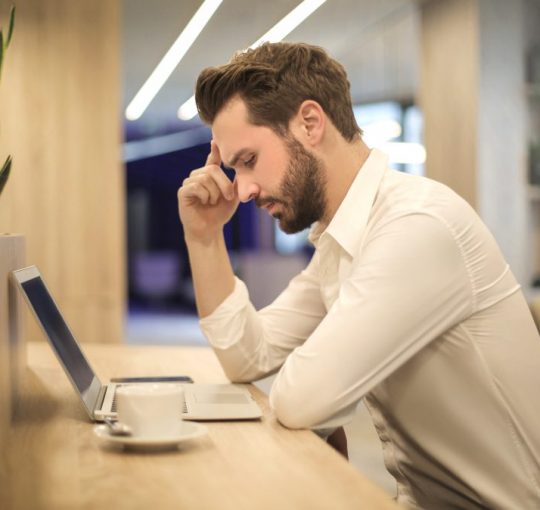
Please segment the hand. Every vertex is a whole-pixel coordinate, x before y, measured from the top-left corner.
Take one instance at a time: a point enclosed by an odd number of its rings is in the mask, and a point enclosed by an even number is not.
[[[190,173],[189,177],[184,180],[178,192],[179,213],[186,238],[202,241],[209,239],[221,232],[224,226],[231,218],[238,206],[239,201],[235,185],[228,178],[220,167],[221,159],[218,146],[212,140],[211,149],[204,167],[195,170]]]

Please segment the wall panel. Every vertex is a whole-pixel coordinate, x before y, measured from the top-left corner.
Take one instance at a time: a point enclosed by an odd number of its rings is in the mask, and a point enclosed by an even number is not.
[[[121,162],[119,8],[117,0],[98,0],[90,2],[66,0],[17,0],[17,13],[14,37],[6,59],[0,91],[0,159],[9,152],[15,157],[12,176],[0,200],[0,231],[18,232],[26,235],[27,261],[41,269],[76,335],[86,341],[120,341],[123,335],[123,318],[125,303],[124,176]],[[10,2],[1,0],[0,16],[4,26]],[[39,335],[31,324],[28,330],[31,338]]]
[[[427,176],[447,184],[475,207],[477,197],[476,164],[477,160],[478,76],[478,7],[476,1],[466,0],[431,0],[422,4],[420,105],[424,116],[424,133],[427,156],[426,167]]]
[[[427,175],[449,185],[474,206],[495,237],[520,284],[527,291],[533,275],[533,261],[537,256],[534,244],[536,222],[528,219],[526,171],[526,148],[524,43],[523,0],[424,0],[421,6],[422,34],[422,61],[420,100],[424,115],[424,128],[427,157],[426,165]]]

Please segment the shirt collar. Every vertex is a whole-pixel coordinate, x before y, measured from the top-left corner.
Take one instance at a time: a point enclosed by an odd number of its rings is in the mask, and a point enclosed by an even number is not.
[[[324,231],[317,221],[310,230],[309,239],[316,247],[327,236],[331,236],[351,257],[355,254],[368,221],[371,209],[383,175],[388,165],[388,159],[386,155],[377,149],[372,149],[367,159],[358,172],[347,193],[327,228]]]

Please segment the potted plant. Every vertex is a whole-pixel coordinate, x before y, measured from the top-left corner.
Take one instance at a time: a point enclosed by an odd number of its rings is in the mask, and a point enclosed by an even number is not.
[[[24,236],[16,234],[0,234],[0,418],[0,443],[5,444],[18,397],[20,384],[26,364],[26,353],[24,335],[21,330],[22,322],[20,300],[14,287],[10,282],[9,275],[11,271],[24,266],[25,256],[25,241]],[[15,7],[11,6],[7,31],[0,29],[0,77],[7,49],[11,42],[14,28]],[[8,155],[6,159],[1,155],[0,160],[0,195],[4,189],[9,177],[12,165],[12,157]]]
[[[11,41],[13,33],[15,14],[15,7],[12,5],[10,12],[8,30],[6,36],[0,28],[0,82],[1,80],[2,66],[7,49]],[[12,158],[8,155],[0,170],[0,194],[1,194],[6,184],[9,177],[12,163]]]

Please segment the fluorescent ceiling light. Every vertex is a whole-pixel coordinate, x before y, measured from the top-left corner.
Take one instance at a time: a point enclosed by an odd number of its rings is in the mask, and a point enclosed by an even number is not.
[[[266,42],[279,42],[289,34],[327,0],[305,0],[302,2],[261,37],[248,48],[252,49]],[[197,114],[194,95],[178,109],[178,117],[183,120],[189,120]]]
[[[198,113],[194,94],[183,104],[179,107],[177,115],[182,120],[189,120],[196,116]]]
[[[326,1],[327,0],[304,0],[260,38],[249,47],[252,49],[266,42],[278,42],[282,40]]]
[[[136,120],[141,116],[174,70],[208,22],[223,0],[205,0],[186,26],[174,43],[164,56],[152,73],[127,107],[125,114],[128,120]]]

